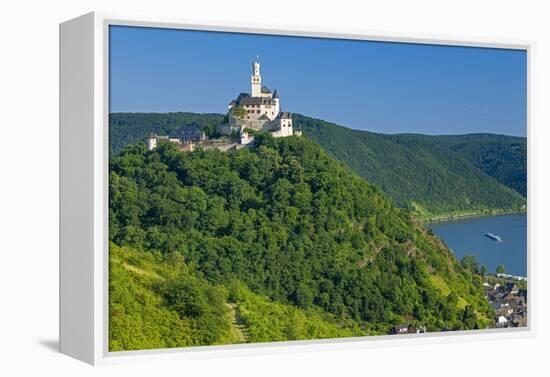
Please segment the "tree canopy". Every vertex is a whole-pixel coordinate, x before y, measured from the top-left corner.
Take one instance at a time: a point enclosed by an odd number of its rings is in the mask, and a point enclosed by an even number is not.
[[[484,134],[447,136],[405,134],[389,135],[349,129],[335,124],[297,114],[293,114],[294,124],[336,158],[346,164],[369,182],[377,186],[400,207],[407,208],[424,218],[475,212],[506,211],[521,210],[526,203],[526,139],[512,136]]]
[[[397,206],[411,210],[418,216],[427,219],[436,217],[496,211],[508,211],[521,210],[526,203],[527,169],[526,138],[501,135],[483,134],[444,136],[414,135],[410,134],[390,135],[354,130],[331,123],[298,114],[293,114],[294,127],[300,129],[334,157],[344,163],[369,182],[382,190]],[[116,156],[125,145],[141,142],[149,133],[168,134],[185,124],[199,126],[210,138],[218,136],[216,127],[228,120],[221,114],[165,113],[110,113],[110,133],[111,153]]]
[[[407,211],[396,207],[375,187],[370,185],[305,137],[274,139],[269,135],[259,134],[254,147],[228,153],[199,150],[183,154],[168,142],[149,152],[143,143],[129,145],[110,161],[110,236],[112,248],[123,247],[157,256],[157,265],[168,259],[193,271],[193,277],[167,277],[153,289],[158,300],[155,310],[171,318],[168,327],[190,328],[185,342],[203,344],[228,343],[224,304],[229,300],[240,301],[243,319],[249,323],[252,339],[297,339],[320,336],[387,333],[391,326],[406,321],[420,323],[431,329],[469,329],[487,326],[492,312],[483,295],[480,280],[458,262],[440,240],[426,232]],[[269,335],[262,312],[268,312],[280,308],[282,317],[292,314],[296,325],[282,325],[276,335]],[[307,333],[299,330],[308,320],[329,327]],[[127,295],[114,300],[111,307],[135,305]],[[118,330],[112,332],[111,341],[118,348],[125,347]],[[123,322],[126,334],[144,318],[131,323]],[[111,280],[111,287],[115,291],[123,289]],[[164,344],[175,344],[181,341],[164,340]],[[119,267],[120,276],[129,275]]]

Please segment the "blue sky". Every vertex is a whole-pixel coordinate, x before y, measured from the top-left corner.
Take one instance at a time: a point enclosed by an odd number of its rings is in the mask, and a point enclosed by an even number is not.
[[[395,43],[194,31],[115,26],[110,30],[110,112],[226,112],[227,104],[241,92],[249,92],[251,64],[257,54],[261,58],[263,83],[279,93],[283,110],[319,118],[352,128],[387,133],[455,134],[486,132],[522,136],[526,136],[526,85],[527,59],[525,51]]]

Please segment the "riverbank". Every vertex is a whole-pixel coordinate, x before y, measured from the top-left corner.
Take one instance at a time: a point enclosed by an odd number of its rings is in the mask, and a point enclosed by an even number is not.
[[[433,223],[463,219],[470,218],[492,216],[515,214],[523,213],[527,213],[527,209],[516,209],[514,210],[489,210],[471,211],[457,212],[447,213],[435,215],[418,215],[417,213],[417,218],[424,224],[429,223]]]

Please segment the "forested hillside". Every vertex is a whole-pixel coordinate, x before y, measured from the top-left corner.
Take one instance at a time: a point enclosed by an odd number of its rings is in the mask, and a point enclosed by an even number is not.
[[[527,139],[522,137],[515,137],[502,135],[488,134],[468,134],[466,135],[448,135],[440,136],[418,135],[399,135],[399,137],[406,138],[421,138],[429,142],[436,143],[442,146],[449,148],[457,153],[495,179],[507,186],[517,191],[525,197],[527,197]]]
[[[116,351],[254,342],[332,338],[365,335],[352,321],[335,321],[333,316],[311,308],[306,310],[274,302],[266,297],[253,293],[237,280],[230,281],[226,286],[209,284],[193,266],[186,264],[181,253],[165,253],[139,250],[127,246],[121,247],[110,243],[109,306],[109,351]],[[233,317],[237,317],[240,324],[235,324]]]
[[[284,340],[386,333],[392,325],[408,322],[427,326],[429,330],[483,328],[490,324],[493,313],[482,292],[480,278],[463,268],[440,241],[426,232],[406,210],[396,208],[381,193],[306,138],[273,139],[267,135],[259,135],[255,147],[228,153],[198,150],[191,153],[181,153],[169,142],[150,152],[143,143],[129,145],[111,160],[110,184],[111,294],[110,348],[114,350],[239,342],[244,341]],[[240,335],[231,324],[232,311],[242,330]]]
[[[401,135],[387,135],[349,129],[335,124],[297,114],[293,114],[295,127],[301,127],[306,136],[314,140],[333,156],[343,162],[368,181],[378,187],[399,206],[410,209],[422,218],[427,219],[442,216],[499,211],[520,210],[525,203],[526,185],[526,138],[521,138],[489,134],[449,136]],[[111,153],[116,156],[125,145],[143,141],[149,133],[167,134],[183,125],[197,125],[210,135],[215,134],[216,126],[223,122],[224,115],[218,114],[169,113],[118,113],[110,115]]]
[[[511,188],[526,187],[526,165],[525,154],[515,150],[519,138],[494,135],[484,137],[472,135],[455,136],[389,135],[353,130],[320,120],[294,114],[294,124],[302,128],[305,135],[314,140],[336,158],[345,163],[368,181],[379,187],[399,206],[410,209],[425,218],[465,213],[518,210],[525,204],[525,198]],[[470,146],[469,140],[474,141]]]

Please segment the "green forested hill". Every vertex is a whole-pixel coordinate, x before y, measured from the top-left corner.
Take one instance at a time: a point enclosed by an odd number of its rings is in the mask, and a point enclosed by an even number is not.
[[[319,146],[306,138],[273,139],[267,135],[259,135],[255,147],[228,153],[213,151],[178,152],[174,145],[167,143],[150,152],[143,143],[129,145],[111,161],[110,185],[111,293],[110,346],[114,350],[237,342],[244,337],[248,341],[268,341],[387,333],[392,325],[408,322],[427,326],[429,330],[481,328],[490,324],[493,313],[484,296],[479,278],[460,266],[447,248],[415,221],[408,211],[396,208],[375,188],[324,152]],[[243,329],[240,337],[231,324],[232,310]]]
[[[517,191],[525,197],[527,196],[527,142],[526,138],[491,134],[468,134],[466,135],[449,135],[439,136],[417,135],[399,135],[399,137],[412,139],[417,138],[449,148],[489,175],[505,185]]]
[[[522,180],[521,172],[525,167],[525,161],[518,162],[513,151],[505,152],[512,148],[517,138],[494,135],[492,139],[471,135],[447,137],[416,135],[388,135],[350,129],[320,120],[294,114],[294,123],[303,129],[305,135],[314,140],[339,160],[344,162],[368,181],[379,187],[399,206],[411,209],[421,216],[430,217],[446,214],[520,209],[525,203],[525,199],[517,192],[498,181],[509,182],[511,187],[520,187]],[[469,138],[476,142],[469,145]],[[500,138],[500,145],[494,146]]]
[[[297,114],[293,114],[295,125],[302,128],[305,134],[368,181],[378,187],[399,206],[410,209],[423,218],[490,211],[519,210],[525,203],[524,197],[526,193],[526,139],[506,136],[485,134],[450,136],[400,135],[387,135],[349,129],[335,124]],[[170,113],[116,113],[110,115],[111,153],[117,155],[125,145],[142,141],[151,132],[166,134],[183,125],[197,125],[210,134],[225,116],[219,114]]]

